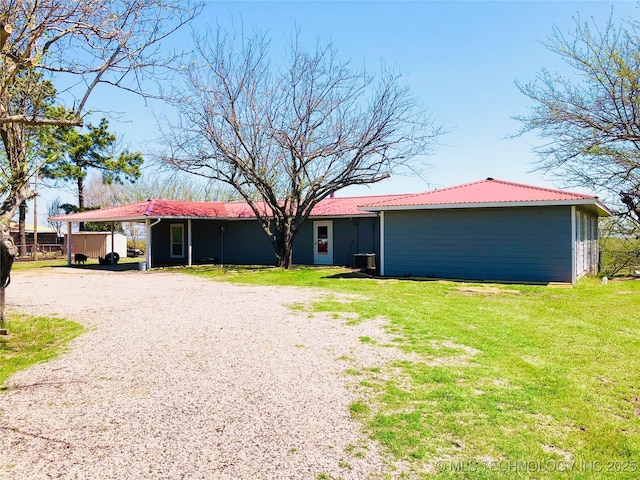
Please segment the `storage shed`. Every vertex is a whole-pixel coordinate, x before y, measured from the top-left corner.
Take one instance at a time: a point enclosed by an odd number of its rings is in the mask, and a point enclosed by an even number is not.
[[[86,255],[90,258],[104,257],[110,252],[115,251],[120,257],[125,258],[127,255],[127,240],[125,235],[120,233],[102,232],[79,232],[71,234],[71,249],[72,253],[80,253]],[[65,235],[65,246],[67,241],[68,235]]]

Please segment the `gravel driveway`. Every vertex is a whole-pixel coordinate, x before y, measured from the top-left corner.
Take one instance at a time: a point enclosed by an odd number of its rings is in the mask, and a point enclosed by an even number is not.
[[[10,310],[36,314],[56,314],[85,324],[90,330],[71,343],[69,352],[48,363],[37,365],[10,378],[5,392],[0,392],[0,479],[257,479],[376,478],[388,469],[376,445],[368,441],[359,424],[350,419],[348,405],[355,399],[343,370],[354,366],[338,357],[345,356],[373,365],[385,361],[385,348],[358,341],[360,336],[386,339],[378,322],[364,322],[354,327],[324,315],[291,310],[285,305],[295,302],[309,302],[323,294],[319,291],[278,287],[238,286],[175,273],[93,271],[85,269],[64,268],[15,272],[6,297]]]

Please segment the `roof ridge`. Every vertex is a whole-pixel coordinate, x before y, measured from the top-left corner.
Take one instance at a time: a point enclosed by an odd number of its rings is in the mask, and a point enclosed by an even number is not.
[[[413,194],[400,193],[398,194],[390,194],[368,195],[359,195],[340,197],[326,197],[321,200],[345,200],[363,198],[370,199],[370,198],[393,197],[400,197],[409,196]],[[220,202],[208,202],[211,203],[237,204],[245,204],[249,203],[245,200],[236,200],[227,202],[226,201]],[[264,200],[255,200],[258,202],[264,202]]]
[[[435,189],[417,193],[405,194],[396,200],[400,200],[412,197],[417,196],[450,190],[452,190],[486,181],[487,180],[479,180],[481,181],[468,182],[463,184],[446,187],[440,188]],[[387,202],[378,202],[377,205],[383,205]],[[387,201],[392,201],[391,199]],[[367,206],[372,206],[371,204]]]
[[[203,203],[207,204],[218,203],[232,203],[218,200],[191,200],[169,199],[150,199],[146,201],[162,202],[166,202],[187,203]]]
[[[491,181],[530,189],[535,190],[545,191],[564,194],[567,195],[575,195],[582,196],[590,198],[599,198],[593,195],[581,193],[559,189],[525,184],[517,182],[508,181],[504,180],[491,178],[488,178],[479,182],[472,182],[475,183],[479,183],[487,181]]]
[[[367,195],[359,195],[340,197],[326,197],[322,200],[332,199],[333,200],[347,199],[368,198],[376,198],[394,196],[405,196],[408,194],[404,193],[400,193],[402,194],[389,194]]]
[[[398,200],[406,199],[411,197],[456,190],[474,185],[490,182],[500,183],[506,185],[514,186],[524,188],[541,191],[550,192],[566,195],[580,196],[584,198],[597,199],[598,197],[596,196],[563,190],[537,186],[487,177],[486,179],[474,181],[452,186],[430,190],[420,193],[408,194]],[[378,206],[382,206],[386,203],[395,200],[390,200],[386,201],[380,202],[374,202],[367,206],[371,206],[375,203]]]

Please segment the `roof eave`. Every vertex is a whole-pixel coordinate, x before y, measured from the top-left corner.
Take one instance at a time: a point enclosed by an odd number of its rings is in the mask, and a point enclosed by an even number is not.
[[[388,211],[419,210],[461,209],[472,208],[524,207],[547,206],[569,206],[576,205],[595,206],[599,216],[609,216],[613,213],[595,197],[590,199],[562,200],[538,201],[518,201],[496,202],[458,203],[437,204],[427,205],[377,206],[364,206],[359,208],[365,211],[369,211],[373,212]]]
[[[147,217],[141,217],[137,216],[131,217],[105,218],[98,217],[84,218],[68,218],[72,216],[70,215],[69,217],[65,216],[53,217],[48,217],[48,220],[54,222],[70,223],[87,222],[125,222],[144,221]]]
[[[73,223],[84,222],[143,222],[148,219],[175,220],[216,220],[223,221],[246,220],[255,220],[256,216],[219,216],[215,217],[205,216],[178,216],[156,215],[148,215],[150,216],[112,217],[107,218],[103,217],[98,217],[68,218],[65,216],[53,217],[49,217],[48,220],[56,222],[69,222]],[[307,218],[334,218],[338,217],[342,218],[355,217],[372,217],[376,216],[376,212],[354,212],[342,214],[333,214],[311,215]]]
[[[79,218],[67,218],[66,216],[54,217],[49,217],[48,220],[56,222],[69,222],[73,223],[84,222],[143,222],[148,219],[175,220],[228,220],[230,217],[216,217],[194,216],[178,216],[156,215],[152,215],[146,216],[140,216],[107,218],[101,217]]]

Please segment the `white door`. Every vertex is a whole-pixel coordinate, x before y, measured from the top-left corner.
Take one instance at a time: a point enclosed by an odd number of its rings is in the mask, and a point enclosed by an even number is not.
[[[313,221],[314,237],[314,264],[323,265],[333,265],[333,244],[332,221]]]

